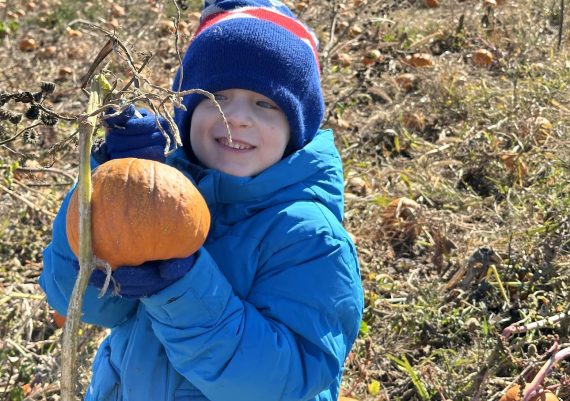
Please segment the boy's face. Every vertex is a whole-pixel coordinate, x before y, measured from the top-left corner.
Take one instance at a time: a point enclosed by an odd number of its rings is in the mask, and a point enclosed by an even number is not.
[[[256,175],[280,160],[290,139],[290,128],[285,115],[272,100],[256,92],[240,89],[230,89],[214,93],[227,119],[232,135],[232,145],[228,141],[226,127],[220,114],[214,103],[208,99],[203,100],[195,109],[191,120],[190,139],[192,148],[199,161],[207,167],[218,170],[231,175],[244,177]]]

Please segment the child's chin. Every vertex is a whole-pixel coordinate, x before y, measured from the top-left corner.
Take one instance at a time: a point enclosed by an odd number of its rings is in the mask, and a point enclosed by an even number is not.
[[[238,177],[248,177],[256,175],[258,172],[254,169],[250,167],[240,166],[219,166],[221,167],[217,169],[226,174]]]

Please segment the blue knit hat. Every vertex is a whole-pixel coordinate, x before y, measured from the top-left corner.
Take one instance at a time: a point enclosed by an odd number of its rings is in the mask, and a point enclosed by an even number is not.
[[[179,69],[173,82],[173,90],[201,89],[212,92],[235,88],[255,91],[273,100],[285,114],[290,126],[291,136],[289,150],[300,149],[314,137],[320,126],[324,113],[324,102],[321,89],[316,37],[307,27],[298,21],[287,7],[277,0],[206,0],[200,23],[184,56],[182,63],[183,72]],[[191,154],[189,134],[191,117],[195,108],[204,97],[196,93],[184,97],[182,102],[187,110],[176,109],[174,119],[178,126],[187,153]]]

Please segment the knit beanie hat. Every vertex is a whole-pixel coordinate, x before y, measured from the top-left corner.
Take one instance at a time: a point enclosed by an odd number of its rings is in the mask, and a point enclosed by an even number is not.
[[[277,0],[206,0],[199,25],[183,58],[182,65],[174,79],[173,90],[201,89],[212,92],[236,88],[257,92],[273,100],[285,114],[289,123],[291,137],[288,150],[299,150],[314,137],[320,126],[324,113],[324,102],[321,89],[316,37],[305,25],[299,22],[287,7]],[[174,119],[179,128],[185,150],[191,156],[189,132],[192,113],[204,96],[197,94],[184,96],[182,103],[186,108],[185,112],[181,107],[175,110]]]

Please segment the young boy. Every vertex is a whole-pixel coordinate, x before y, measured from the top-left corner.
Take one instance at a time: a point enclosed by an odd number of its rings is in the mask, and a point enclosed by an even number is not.
[[[94,361],[92,381],[85,400],[179,401],[208,400],[213,401],[334,400],[338,398],[344,362],[359,330],[363,306],[363,298],[354,246],[342,226],[343,206],[343,177],[340,157],[335,147],[332,132],[318,129],[324,115],[316,42],[311,32],[278,1],[225,0],[207,2],[200,25],[186,53],[173,86],[174,90],[200,88],[214,93],[229,123],[233,141],[229,141],[224,123],[214,103],[197,94],[186,96],[174,115],[185,145],[169,156],[166,162],[191,176],[209,205],[213,222],[206,243],[197,253],[186,259],[150,262],[138,267],[121,267],[113,273],[122,297],[109,293],[98,299],[103,273],[94,272],[84,300],[83,321],[112,328],[110,335],[103,341]],[[39,280],[49,302],[60,313],[65,314],[78,267],[65,235],[65,216],[68,194],[53,224],[53,240],[44,252],[44,269]],[[110,158],[134,156],[161,159],[164,142],[149,114],[136,118],[131,111],[110,122],[105,145],[95,154],[100,163]]]

